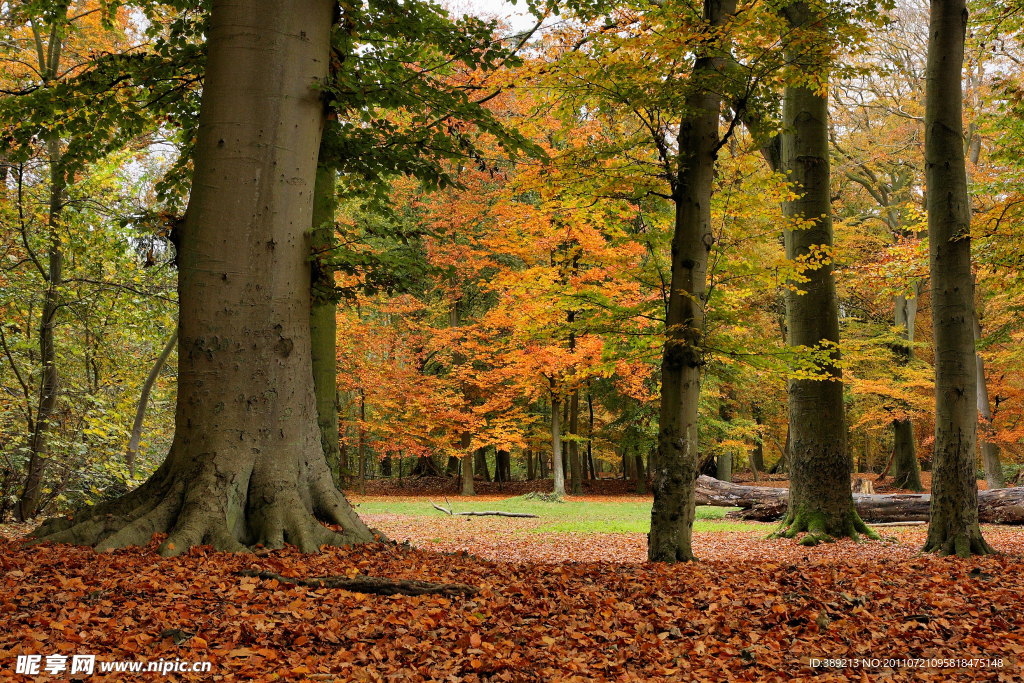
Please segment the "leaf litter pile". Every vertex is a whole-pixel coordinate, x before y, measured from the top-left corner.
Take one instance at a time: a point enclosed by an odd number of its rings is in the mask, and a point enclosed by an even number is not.
[[[509,528],[532,520],[392,520],[378,514],[368,520],[393,537],[443,549],[490,537],[490,545],[474,548],[472,555],[388,544],[351,548],[324,548],[320,555],[303,555],[293,550],[228,555],[199,548],[178,559],[162,559],[154,553],[159,536],[147,547],[100,554],[86,548],[47,545],[25,549],[16,539],[0,538],[0,624],[0,680],[75,681],[77,674],[26,676],[14,673],[16,655],[93,654],[99,660],[212,662],[210,673],[96,673],[81,680],[179,680],[458,681],[557,681],[1022,680],[1024,648],[1022,530],[984,526],[985,536],[1003,555],[965,560],[915,555],[924,538],[924,528],[884,529],[888,541],[855,544],[847,540],[806,549],[790,541],[765,541],[763,533],[695,533],[700,563],[672,566],[645,564],[641,534],[516,535]],[[383,596],[240,575],[244,572],[285,577],[378,577],[470,585],[478,591],[468,595]],[[812,660],[858,659],[859,666],[811,666]],[[935,666],[935,660],[962,659],[973,666]],[[476,525],[478,537],[458,528]],[[447,529],[454,539],[437,538]]]

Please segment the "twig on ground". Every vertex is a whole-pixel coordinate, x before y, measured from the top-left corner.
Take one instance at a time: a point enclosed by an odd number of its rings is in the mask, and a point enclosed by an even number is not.
[[[450,507],[450,502],[449,505],[449,509],[446,509],[437,505],[431,500],[429,501],[434,508],[447,514],[450,516],[454,514]]]
[[[529,518],[538,518],[538,515],[527,513],[521,513],[498,511],[468,511],[464,512],[454,513],[455,515],[470,516],[499,516],[506,517]]]

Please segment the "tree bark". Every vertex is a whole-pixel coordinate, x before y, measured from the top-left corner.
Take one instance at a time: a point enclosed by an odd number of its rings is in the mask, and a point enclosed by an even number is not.
[[[698,505],[726,507],[738,507],[761,512],[760,519],[768,520],[777,518],[785,512],[789,496],[786,489],[729,484],[707,476],[700,476],[697,482],[696,499]],[[880,522],[929,521],[930,495],[923,494],[853,494],[854,503],[861,518],[867,521]],[[1024,488],[1009,488],[1000,490],[979,492],[980,520],[986,523],[1024,524]]]
[[[978,519],[978,494],[976,481],[977,399],[977,371],[973,331],[974,291],[971,264],[970,216],[962,130],[962,70],[968,14],[964,0],[932,0],[931,4],[926,79],[925,152],[935,374],[936,409],[931,508],[931,522],[923,551],[963,557],[994,552],[981,535]]]
[[[334,168],[326,163],[324,149],[321,145],[314,188],[311,240],[313,259],[312,275],[311,336],[312,368],[321,443],[327,463],[337,487],[341,485],[340,438],[338,425],[337,342],[336,302],[334,298],[334,270],[321,264],[335,244],[334,225],[336,208]]]
[[[1002,469],[999,449],[998,445],[987,440],[986,436],[992,432],[992,413],[985,372],[984,360],[976,350],[975,355],[977,374],[977,407],[979,416],[980,430],[979,442],[987,485],[989,489],[998,489],[1005,488],[1006,484]],[[975,312],[974,321],[974,339],[976,344],[982,338],[982,331],[979,316]]]
[[[653,478],[654,497],[648,541],[648,559],[653,562],[691,561],[695,559],[692,548],[692,527],[695,515],[694,484],[696,477],[698,441],[698,420],[704,322],[704,300],[706,288],[708,256],[713,243],[710,209],[719,138],[721,95],[710,87],[711,76],[722,69],[723,61],[720,57],[704,54],[697,57],[693,72],[695,82],[699,83],[687,97],[686,108],[688,115],[681,121],[678,137],[678,160],[672,191],[675,207],[675,221],[671,252],[671,278],[662,365],[662,381],[659,423],[657,468]],[[704,0],[704,21],[711,27],[721,27],[735,11],[735,0]]]
[[[551,400],[552,423],[551,424],[552,446],[553,449],[552,460],[554,483],[553,490],[554,495],[559,496],[565,496],[565,486],[563,462],[561,445],[560,404],[559,398],[553,392]]]
[[[816,372],[825,378],[790,378],[788,385],[791,444],[789,469],[791,482],[788,512],[777,534],[791,538],[804,531],[808,532],[799,542],[808,546],[835,536],[856,537],[860,533],[876,537],[859,518],[854,507],[849,483],[850,465],[838,343],[839,339],[838,304],[830,254],[832,239],[827,95],[809,87],[788,86],[785,90],[783,111],[782,168],[801,197],[784,203],[783,212],[788,219],[811,222],[806,228],[784,231],[787,260],[808,259],[811,265],[803,272],[806,282],[792,282],[801,291],[786,291],[788,344],[797,349],[812,349],[827,356],[816,364]],[[791,30],[807,29],[820,19],[805,3],[792,3],[783,10]],[[791,48],[792,59],[804,70],[827,69],[819,55],[798,53]]]
[[[527,480],[532,482],[535,478],[535,471],[534,467],[535,463],[531,449],[525,449],[524,454],[526,462],[527,470]]]
[[[37,531],[39,540],[95,544],[100,550],[147,543],[154,532],[169,533],[159,551],[174,556],[203,543],[219,550],[236,550],[257,544],[278,549],[287,542],[306,552],[316,552],[321,545],[372,542],[375,538],[335,486],[324,456],[317,427],[310,340],[310,241],[313,187],[323,114],[321,91],[313,86],[326,78],[333,3],[328,0],[213,0],[208,29],[207,60],[195,152],[195,171],[179,249],[179,360],[175,434],[167,460],[145,484],[120,499],[78,513],[72,521],[56,520]],[[342,533],[330,530],[320,522],[341,525]]]

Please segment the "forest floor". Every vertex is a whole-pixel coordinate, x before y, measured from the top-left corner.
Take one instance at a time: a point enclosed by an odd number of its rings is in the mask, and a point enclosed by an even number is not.
[[[158,680],[477,681],[814,681],[1024,680],[1024,612],[1024,528],[983,526],[983,534],[1001,555],[965,560],[916,555],[924,540],[924,527],[881,528],[886,540],[856,544],[848,540],[807,549],[791,541],[764,539],[772,525],[722,521],[722,510],[701,508],[693,539],[700,562],[673,566],[646,564],[643,529],[650,502],[638,496],[588,496],[557,503],[493,496],[433,500],[456,511],[492,509],[538,513],[539,518],[451,517],[431,508],[428,498],[353,497],[363,518],[397,541],[410,540],[414,546],[381,544],[350,549],[326,548],[317,556],[302,556],[292,548],[255,555],[216,553],[200,547],[175,560],[158,557],[154,544],[100,555],[87,548],[59,546],[21,547],[17,539],[26,527],[0,526],[0,681],[74,681],[77,674],[22,676],[13,672],[17,655],[90,655],[97,656],[97,672],[82,681]],[[481,591],[466,598],[375,596],[334,589],[297,587],[235,574],[250,567],[290,576],[364,575],[468,583]],[[210,674],[100,673],[100,662],[157,662],[211,662]]]

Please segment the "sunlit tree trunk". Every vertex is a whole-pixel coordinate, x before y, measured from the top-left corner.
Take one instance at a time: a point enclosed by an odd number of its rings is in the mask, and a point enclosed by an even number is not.
[[[659,422],[657,469],[653,478],[654,498],[648,542],[648,560],[664,562],[695,560],[692,549],[692,528],[695,512],[695,489],[698,442],[698,419],[704,322],[704,309],[708,255],[714,241],[711,228],[710,207],[719,139],[720,93],[698,87],[686,98],[688,116],[682,120],[678,135],[678,158],[672,192],[675,203],[675,224],[671,250],[671,283],[666,321],[666,339],[663,351],[661,400]],[[735,12],[736,0],[704,0],[704,19],[711,26],[720,26]],[[702,55],[695,62],[694,77],[707,79],[721,67],[721,59]]]
[[[926,85],[925,130],[925,161],[930,260],[936,403],[935,437],[928,537],[923,550],[962,556],[993,552],[980,533],[976,477],[977,405],[977,369],[974,340],[974,291],[971,264],[970,216],[962,128],[962,71],[968,15],[964,0],[931,0]]]
[[[565,496],[565,486],[562,449],[561,430],[560,399],[552,392],[551,405],[552,413],[551,432],[553,453],[552,460],[554,483],[553,493],[558,496]]]
[[[816,367],[824,379],[791,378],[788,383],[790,480],[788,509],[778,533],[790,537],[804,531],[808,532],[800,542],[808,546],[835,536],[856,536],[861,533],[877,537],[860,519],[854,507],[850,483],[850,462],[838,346],[839,338],[838,304],[831,260],[821,257],[816,265],[803,273],[807,282],[794,283],[800,291],[786,291],[788,341],[791,347],[819,350],[829,358]],[[799,198],[784,203],[783,212],[787,218],[814,222],[807,228],[785,231],[786,259],[806,258],[815,253],[827,253],[832,247],[832,236],[827,95],[809,87],[790,86],[785,89],[783,110],[782,167]],[[783,13],[792,29],[807,27],[819,20],[805,2],[787,5]],[[807,60],[802,69],[826,69],[826,65],[791,50],[794,60]]]
[[[324,544],[349,544],[372,541],[375,535],[360,521],[334,483],[321,446],[313,384],[310,333],[310,230],[317,155],[323,118],[322,91],[315,86],[326,78],[333,3],[328,0],[213,0],[209,17],[206,67],[194,154],[195,171],[178,252],[179,329],[178,384],[174,439],[167,459],[147,482],[122,498],[41,527],[36,536],[57,542],[90,543],[102,549],[147,543],[154,532],[169,533],[159,552],[172,556],[204,543],[224,551],[257,544],[278,549],[287,542],[312,553]],[[334,532],[321,522],[340,525],[344,532]]]

